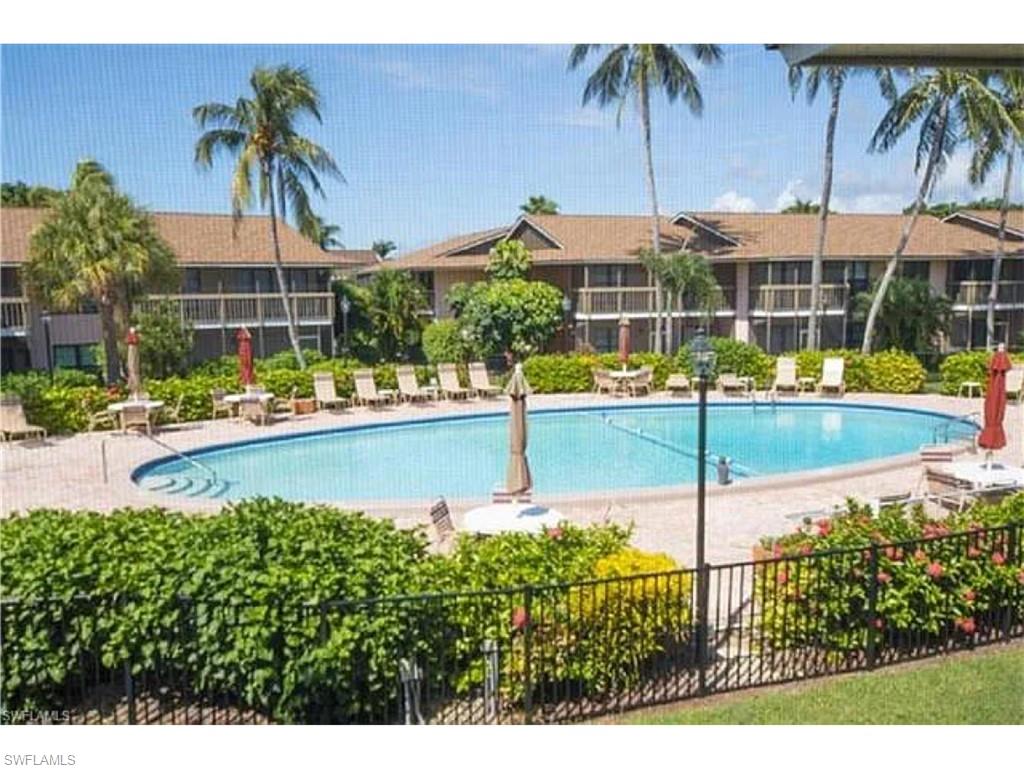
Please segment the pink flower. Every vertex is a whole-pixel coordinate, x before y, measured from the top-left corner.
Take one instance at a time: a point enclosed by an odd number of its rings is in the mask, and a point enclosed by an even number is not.
[[[917,549],[914,553],[913,557],[915,561],[919,562],[923,562],[927,560],[927,555],[922,549]]]
[[[773,545],[772,552],[773,556],[777,558],[783,556],[783,549],[780,543],[776,543]]]
[[[886,557],[894,561],[898,562],[902,560],[903,556],[901,551],[899,548],[890,546],[886,548],[885,553]]]
[[[1003,565],[1005,562],[1005,556],[1000,552],[994,552],[991,557],[993,563],[997,565]]]
[[[877,575],[877,581],[882,584],[887,584],[892,581],[892,577],[889,573],[884,571],[880,571]]]
[[[980,556],[981,552],[978,548],[972,546],[968,548],[967,553],[968,558],[974,559]]]
[[[965,633],[968,634],[973,634],[976,630],[976,623],[974,618],[969,617],[967,618],[957,619],[954,624]]]
[[[808,543],[803,545],[800,549],[800,553],[803,555],[808,555],[812,553],[813,549],[812,545]]]
[[[1020,569],[1022,570],[1018,571],[1017,578],[1018,583],[1019,583],[1024,586],[1024,569]]]
[[[556,540],[562,538],[563,534],[563,530],[560,526],[546,529],[546,535],[550,538]]]
[[[782,584],[786,584],[789,578],[787,570],[783,569],[777,573],[777,583]]]
[[[874,625],[875,629],[879,630],[883,629],[885,625],[884,620],[880,618],[876,618],[874,621]]]
[[[519,630],[524,628],[527,624],[529,619],[525,607],[519,606],[514,609],[512,617],[512,625],[514,629]]]
[[[820,520],[816,523],[818,530],[818,535],[823,537],[829,535],[832,531],[832,525],[831,521],[827,519],[822,519],[824,520]]]
[[[973,589],[966,589],[963,594],[964,599],[968,602],[973,602],[976,598],[976,594]]]
[[[932,562],[927,565],[926,572],[927,574],[934,579],[940,578],[944,572],[943,566],[937,562]]]

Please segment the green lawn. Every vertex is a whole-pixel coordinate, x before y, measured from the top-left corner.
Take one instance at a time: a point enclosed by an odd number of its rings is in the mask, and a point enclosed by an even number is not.
[[[730,701],[686,705],[674,710],[665,709],[623,717],[619,722],[630,724],[1024,724],[1024,647],[958,655],[911,668],[897,668],[807,683],[784,691],[760,690]]]

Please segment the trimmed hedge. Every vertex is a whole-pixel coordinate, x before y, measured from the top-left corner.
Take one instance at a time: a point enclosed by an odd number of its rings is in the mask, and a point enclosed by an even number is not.
[[[985,350],[973,350],[956,353],[949,356],[940,364],[940,370],[942,385],[942,393],[950,395],[957,395],[962,382],[969,381],[980,382],[983,392],[987,388],[988,366],[992,354]],[[1024,354],[1012,354],[1011,358],[1016,365],[1024,363]]]

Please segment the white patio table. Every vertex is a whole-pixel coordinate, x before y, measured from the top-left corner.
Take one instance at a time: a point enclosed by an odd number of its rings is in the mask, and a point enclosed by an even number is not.
[[[490,535],[508,532],[540,533],[546,528],[556,527],[565,518],[556,510],[528,503],[494,503],[469,510],[463,520],[463,529],[469,532],[485,535]]]
[[[166,404],[161,400],[130,400],[122,401],[110,404],[106,410],[114,414],[119,414],[125,407],[142,406],[150,413],[158,410]]]
[[[1024,468],[1004,464],[994,461],[990,464],[986,462],[952,462],[949,472],[957,479],[971,483],[975,488],[982,488],[996,486],[1024,485]]]
[[[224,401],[233,405],[237,405],[242,402],[257,401],[264,404],[268,403],[274,399],[274,394],[267,392],[262,392],[258,393],[245,393],[229,394],[224,397]]]

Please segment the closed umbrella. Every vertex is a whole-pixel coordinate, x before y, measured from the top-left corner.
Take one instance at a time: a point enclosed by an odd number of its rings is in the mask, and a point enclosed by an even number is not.
[[[242,326],[237,332],[236,337],[238,349],[239,365],[239,372],[241,384],[247,387],[253,384],[254,378],[253,363],[252,340],[251,334],[246,327]]]
[[[618,357],[624,371],[626,368],[630,354],[631,337],[630,330],[630,323],[629,319],[625,317],[621,317],[619,321],[618,346]]]
[[[526,398],[531,392],[522,370],[522,365],[517,363],[504,392],[510,397],[509,430],[509,445],[510,453],[506,475],[506,492],[511,493],[525,493],[532,488],[532,478],[526,454],[527,442],[527,425],[526,421],[527,411]]]
[[[989,451],[999,450],[1005,446],[1007,442],[1003,424],[1006,408],[1006,372],[1012,368],[1012,362],[1006,352],[1004,345],[1000,345],[990,361],[984,409],[984,427],[978,438],[978,445]]]
[[[140,339],[139,335],[134,327],[130,327],[126,336],[127,352],[126,366],[127,370],[127,388],[132,399],[138,399],[142,391],[141,366],[140,362],[139,343]]]

